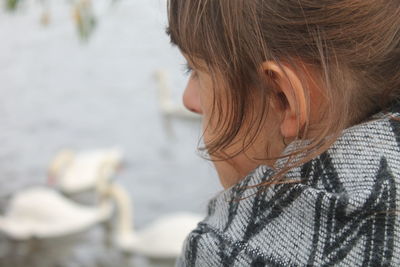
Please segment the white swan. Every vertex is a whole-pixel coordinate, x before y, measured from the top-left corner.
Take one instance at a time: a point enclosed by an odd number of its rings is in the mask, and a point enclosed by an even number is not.
[[[112,210],[112,205],[110,201],[102,201],[98,207],[89,207],[77,204],[66,198],[56,191],[52,189],[44,187],[34,187],[19,192],[12,197],[7,213],[0,217],[0,230],[13,240],[28,240],[32,238],[43,239],[53,238],[66,236],[84,231],[100,222],[110,218]]]
[[[110,198],[115,200],[117,211],[117,216],[115,238],[115,242],[118,248],[125,252],[138,254],[150,258],[175,259],[180,255],[185,238],[196,226],[203,218],[201,215],[189,213],[176,213],[161,217],[145,228],[137,232],[134,229],[132,221],[132,207],[130,199],[124,188],[113,182],[109,187]]]
[[[107,189],[106,181],[111,180],[105,176],[110,175],[110,168],[105,164],[100,170],[101,176],[96,187],[99,191],[99,202],[94,206],[86,206],[77,204],[63,196],[59,192],[47,187],[34,187],[20,191],[14,195],[10,201],[10,204],[5,215],[0,217],[0,231],[4,233],[8,241],[6,245],[3,249],[5,254],[11,256],[10,266],[13,266],[18,254],[18,262],[24,262],[22,266],[26,266],[41,257],[45,257],[47,266],[55,266],[59,260],[69,255],[76,243],[81,241],[81,237],[83,233],[91,228],[104,222],[110,221],[113,209],[113,204],[106,196],[100,194]],[[40,250],[46,250],[45,254],[41,255]]]
[[[101,176],[101,168],[108,167],[110,174],[106,176],[107,178],[112,177],[112,174],[118,170],[122,163],[123,154],[121,150],[117,148],[110,149],[102,149],[89,151],[85,151],[77,153],[67,149],[60,151],[50,164],[48,171],[49,181],[50,184],[59,186],[60,190],[68,194],[78,193],[92,189],[94,189]]]
[[[158,86],[158,91],[159,103],[161,111],[164,115],[168,117],[172,116],[180,118],[195,120],[199,120],[202,118],[197,114],[189,111],[181,104],[177,104],[172,102],[171,95],[171,91],[167,83],[167,79],[165,71],[160,71],[155,72],[155,76]]]

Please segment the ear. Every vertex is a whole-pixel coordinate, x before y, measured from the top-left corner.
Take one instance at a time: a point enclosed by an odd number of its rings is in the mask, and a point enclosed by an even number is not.
[[[272,105],[276,112],[280,113],[283,119],[280,125],[280,131],[283,137],[288,138],[292,138],[297,137],[299,132],[303,127],[307,120],[307,108],[304,88],[297,74],[290,68],[282,64],[278,65],[275,61],[267,61],[262,64],[263,73],[268,76],[267,78],[273,81],[276,86],[277,92],[274,93]],[[276,103],[277,101],[281,103]]]

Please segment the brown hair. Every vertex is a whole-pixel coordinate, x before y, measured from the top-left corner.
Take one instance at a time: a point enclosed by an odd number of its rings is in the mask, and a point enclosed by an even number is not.
[[[307,133],[314,127],[321,129],[319,136],[314,138],[306,148],[284,156],[290,159],[294,154],[306,151],[307,156],[299,162],[292,162],[268,183],[277,183],[283,181],[282,175],[291,168],[298,166],[326,150],[346,127],[362,122],[372,114],[384,108],[400,95],[400,6],[398,0],[261,0],[168,0],[169,25],[168,31],[172,43],[176,44],[195,63],[197,58],[205,61],[215,82],[217,78],[213,73],[220,73],[227,89],[223,92],[229,100],[229,118],[218,118],[218,137],[205,144],[208,153],[222,159],[220,151],[228,147],[242,128],[245,121],[251,120],[252,129],[248,129],[249,134],[243,144],[243,150],[250,146],[260,131],[260,126],[265,118],[268,108],[268,101],[264,101],[263,112],[255,113],[251,108],[252,93],[256,91],[267,99],[274,89],[273,83],[266,83],[265,76],[258,72],[262,63],[269,59],[281,64],[288,64],[305,78],[307,74],[303,66],[310,66],[318,70],[316,79],[322,82],[326,108],[321,110],[320,119],[323,125],[310,125],[308,121],[303,129],[298,134],[299,139],[307,137]],[[214,97],[214,111],[220,109],[218,97]],[[223,93],[215,92],[216,96]]]

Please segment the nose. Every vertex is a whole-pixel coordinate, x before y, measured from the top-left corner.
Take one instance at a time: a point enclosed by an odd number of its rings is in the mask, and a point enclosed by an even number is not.
[[[199,91],[195,82],[191,79],[190,78],[183,94],[183,103],[186,108],[190,111],[201,115],[203,112],[201,106]]]

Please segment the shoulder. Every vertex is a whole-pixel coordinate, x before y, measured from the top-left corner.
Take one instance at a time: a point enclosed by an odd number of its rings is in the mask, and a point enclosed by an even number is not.
[[[288,178],[303,179],[303,183],[272,186],[262,191],[252,187],[267,179],[275,172],[266,166],[261,166],[236,186],[222,193],[210,202],[208,216],[189,236],[185,245],[184,254],[180,260],[183,266],[220,266],[225,263],[229,266],[279,266],[332,265],[339,264],[361,266],[400,265],[400,222],[396,212],[399,205],[400,153],[398,136],[400,127],[398,122],[385,118],[375,120],[347,129],[328,151],[288,173]]]

